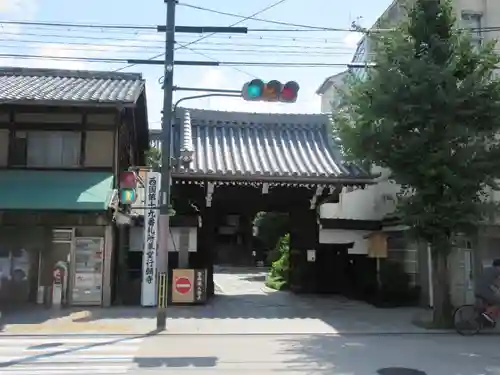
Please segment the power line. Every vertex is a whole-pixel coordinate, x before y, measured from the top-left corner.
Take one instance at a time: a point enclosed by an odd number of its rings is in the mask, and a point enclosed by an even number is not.
[[[196,50],[189,47],[183,47],[189,51],[207,58],[210,60],[217,62],[219,62],[219,61],[211,56],[204,53]],[[235,67],[230,67],[234,70],[244,74],[253,78],[257,78],[256,76],[242,69]],[[185,51],[179,51],[182,52],[187,52]],[[163,77],[160,78],[160,79],[161,80]]]
[[[306,25],[296,24],[284,22],[254,18],[258,15],[279,5],[288,0],[280,0],[262,10],[257,12],[250,16],[243,16],[188,4],[180,3],[178,4],[187,7],[222,15],[240,18],[239,24],[247,20],[251,20],[286,26],[298,27],[302,29],[254,29],[254,31],[271,32],[293,32],[316,31],[346,31],[351,32],[356,30],[348,29],[332,28]],[[135,25],[113,24],[105,24],[73,23],[54,21],[55,22],[33,21],[0,21],[0,24],[26,26],[33,26],[47,28],[81,28],[92,29],[124,30],[157,31],[157,25]]]
[[[258,56],[265,55],[284,55],[301,57],[316,56],[342,56],[347,55],[351,56],[353,53],[352,49],[346,48],[309,46],[275,45],[243,44],[221,43],[204,43],[194,48],[186,48],[186,51],[180,52],[191,52],[202,56],[214,61],[219,61],[208,54],[201,51],[228,54],[232,53]],[[65,51],[102,52],[107,50],[103,47],[117,48],[113,53],[131,53],[129,52],[144,53],[161,49],[161,46],[136,45],[102,44],[75,42],[65,42],[65,45],[72,46],[74,45],[83,47],[61,47],[61,44],[57,42],[33,40],[0,39],[0,42],[22,43],[26,44],[20,48],[30,48],[34,44],[55,44],[59,46],[59,50]],[[16,44],[0,44],[0,48],[10,49],[15,48],[19,50],[20,46]],[[205,44],[210,45],[217,45],[234,48],[210,48],[204,47]],[[266,49],[263,48],[272,48],[272,50]],[[375,55],[374,52],[368,55]],[[306,54],[303,50],[307,50]]]
[[[70,32],[83,28],[85,33],[99,33],[106,32],[111,33],[130,34],[134,35],[140,33],[155,34],[159,31],[157,29],[159,25],[136,26],[130,25],[112,25],[60,23],[44,23],[26,24],[22,21],[0,21],[0,26],[4,25],[14,25],[23,26],[24,29],[37,30],[58,30],[62,28]],[[327,32],[330,30],[323,30],[292,28],[248,28],[248,32],[265,32],[300,33]],[[358,32],[354,30],[348,30],[351,32]]]
[[[335,28],[302,24],[272,20],[254,17],[250,17],[251,20],[266,23],[286,26],[297,27],[311,31],[348,32],[353,32],[360,33],[360,31],[352,28]],[[238,14],[226,12],[185,3],[179,3],[178,5],[211,13],[238,18],[243,18],[244,16]],[[462,31],[474,31],[489,32],[500,31],[500,26],[494,26],[490,27],[470,28],[461,28]],[[367,32],[375,33],[380,32],[386,32],[395,31],[395,28],[389,29],[376,29],[372,28],[367,30]],[[285,31],[287,30],[273,29],[249,29],[249,31]],[[301,30],[293,30],[297,32]]]
[[[263,44],[238,43],[202,42],[201,46],[241,47],[258,48],[259,50],[253,49],[257,52],[262,52],[266,53],[273,52],[280,52],[276,49],[296,50],[300,52],[304,50],[331,51],[336,51],[353,52],[353,48],[342,47],[299,45]],[[54,44],[60,46],[61,44],[66,45],[70,45],[94,47],[107,47],[124,48],[124,50],[136,49],[141,50],[154,50],[163,47],[160,45],[155,45],[143,43],[130,45],[107,43],[95,43],[67,41],[39,40],[33,40],[9,38],[0,38],[0,42],[5,42],[25,44],[40,44],[47,45]],[[235,49],[213,48],[206,48],[205,51],[230,51]],[[273,48],[273,51],[260,50],[265,48]],[[83,48],[80,50],[88,50]]]
[[[288,0],[279,0],[275,2],[254,13],[246,18],[245,18],[228,26],[229,27],[233,27],[238,25],[242,23],[246,20],[258,15],[279,5],[283,3]],[[211,33],[202,36],[195,40],[185,44],[178,46],[175,50],[182,48],[186,48],[194,44],[199,42],[212,36],[217,33]],[[164,57],[165,53],[161,53],[148,59],[153,60],[160,57]],[[120,71],[134,66],[134,64],[130,64],[125,67],[115,70]],[[250,75],[250,73],[245,73]]]
[[[208,12],[220,15],[230,16],[231,17],[242,18],[242,20],[250,20],[285,26],[299,27],[306,29],[321,31],[333,31],[348,32],[357,31],[352,29],[338,28],[332,28],[316,26],[292,23],[288,22],[277,21],[258,18],[253,15],[249,17],[245,17],[237,14],[227,12],[219,11],[212,9],[194,5],[185,3],[179,3],[178,5],[190,8]]]
[[[350,32],[360,33],[360,31],[350,28],[336,28],[303,24],[299,24],[288,22],[257,18],[256,16],[287,0],[280,0],[277,5],[274,5],[262,11],[257,12],[253,15],[249,16],[243,16],[238,14],[221,11],[185,3],[179,3],[179,5],[216,14],[238,18],[242,18],[237,24],[249,20],[285,26],[296,27],[296,29],[272,28],[249,28],[248,32]],[[136,32],[157,32],[157,25],[138,25],[116,24],[104,24],[74,23],[64,22],[24,21],[0,20],[0,25],[15,25],[41,29],[52,28],[77,28],[90,29],[86,32],[99,32],[103,30],[113,31],[122,33],[130,30]],[[465,30],[485,32],[491,32],[500,31],[500,26],[489,26],[491,27],[469,28],[463,28],[459,30]],[[368,32],[379,32],[394,31],[394,29],[369,29]]]
[[[238,35],[229,36],[225,35],[215,35],[211,37],[211,39],[224,40],[237,40],[239,44],[242,39],[249,40],[278,41],[280,40],[285,41],[330,44],[344,44],[344,40],[338,39],[315,37],[280,36],[247,35],[244,36]],[[130,37],[126,38],[118,38],[115,36],[109,36],[77,35],[64,35],[52,33],[10,32],[2,32],[2,35],[19,36],[29,36],[65,39],[100,40],[121,41],[130,42]],[[132,33],[138,37],[142,35],[150,36],[151,35],[158,35],[157,33],[153,34],[149,33]],[[163,45],[163,40],[149,40],[148,43],[157,43]],[[190,40],[177,40],[181,43],[188,43]],[[186,35],[182,35],[181,38],[187,37]]]
[[[254,48],[248,49],[218,48],[188,48],[186,50],[180,52],[188,53],[190,52],[207,58],[210,60],[218,62],[218,59],[208,55],[204,52],[231,54],[239,54],[259,56],[265,55],[288,56],[302,57],[307,58],[310,56],[322,56],[326,57],[341,56],[351,56],[353,52],[344,51],[332,52],[309,50],[306,54],[302,51],[278,50],[259,50]],[[106,51],[104,48],[97,48],[99,45],[90,45],[87,47],[69,47],[57,48],[62,51],[76,51],[98,53]],[[146,50],[121,48],[112,52],[117,54],[128,53],[151,53],[151,49],[159,50],[161,47],[154,47]],[[0,48],[9,49],[19,49],[19,45],[0,44]],[[255,75],[242,71],[241,72],[255,78]],[[103,46],[104,47],[112,47],[108,45]],[[25,48],[30,48],[28,44]],[[94,48],[87,48],[89,47],[96,47]]]
[[[129,58],[107,58],[103,57],[99,58],[85,57],[58,56],[23,54],[9,54],[1,53],[0,58],[31,59],[41,59],[61,61],[77,61],[101,63],[126,63],[129,61],[135,59]],[[345,67],[351,64],[350,62],[344,63],[329,63],[311,62],[289,63],[281,62],[277,63],[273,62],[258,62],[236,61],[221,61],[219,67],[249,66],[282,67]],[[160,63],[164,63],[161,60]]]
[[[118,30],[122,29],[137,30],[150,30],[157,31],[157,26],[135,25],[129,25],[107,24],[85,24],[77,23],[55,22],[24,21],[0,21],[0,24],[12,25],[31,26],[59,27],[83,28],[96,29],[113,29]]]

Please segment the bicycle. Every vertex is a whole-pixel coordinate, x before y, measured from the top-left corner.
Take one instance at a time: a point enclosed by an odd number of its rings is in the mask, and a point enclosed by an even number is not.
[[[457,333],[464,336],[473,336],[485,329],[494,329],[497,323],[492,324],[486,320],[486,319],[482,314],[485,312],[488,305],[482,298],[478,298],[474,305],[469,304],[458,307],[455,311],[453,315],[454,327]]]

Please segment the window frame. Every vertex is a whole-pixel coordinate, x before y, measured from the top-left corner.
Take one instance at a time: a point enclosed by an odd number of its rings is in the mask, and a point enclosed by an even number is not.
[[[84,131],[68,130],[60,130],[54,131],[31,129],[25,130],[12,130],[11,143],[9,150],[9,167],[32,169],[77,169],[83,167],[83,144],[85,141]],[[60,154],[61,162],[59,163],[47,164],[49,163],[35,165],[30,162],[30,148],[30,134],[46,135],[50,134],[52,135],[57,134],[61,135],[62,140]],[[77,162],[73,164],[63,162],[64,150],[64,143],[67,138],[63,137],[67,134],[73,134],[75,137],[74,141],[76,149]],[[46,151],[48,144],[44,146],[42,144],[42,152]],[[48,139],[44,142],[49,142]]]

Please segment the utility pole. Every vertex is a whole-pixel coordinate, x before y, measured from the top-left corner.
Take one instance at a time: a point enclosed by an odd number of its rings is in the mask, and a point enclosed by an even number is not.
[[[162,126],[162,140],[161,153],[162,157],[161,176],[161,196],[160,209],[159,232],[158,259],[157,265],[158,269],[158,281],[162,280],[167,285],[159,286],[158,290],[162,290],[164,294],[163,303],[158,303],[157,310],[157,330],[163,330],[166,328],[167,310],[166,302],[168,294],[168,239],[170,235],[169,212],[170,208],[171,178],[171,146],[172,124],[173,86],[174,59],[175,41],[175,22],[176,0],[164,0],[167,6],[166,13],[166,32],[163,94],[164,92]]]
[[[161,143],[162,164],[161,169],[161,194],[158,236],[157,269],[158,300],[157,311],[157,330],[166,330],[168,286],[168,239],[170,235],[170,227],[169,218],[171,195],[171,158],[172,136],[172,121],[175,115],[173,111],[173,79],[174,65],[193,66],[218,66],[219,62],[195,61],[174,61],[175,41],[175,31],[186,33],[229,33],[246,34],[248,30],[244,27],[176,26],[175,15],[177,0],[163,0],[166,4],[166,27],[158,26],[158,32],[166,32],[163,88],[164,92]],[[155,60],[130,60],[129,63],[136,64],[157,65],[159,61]]]

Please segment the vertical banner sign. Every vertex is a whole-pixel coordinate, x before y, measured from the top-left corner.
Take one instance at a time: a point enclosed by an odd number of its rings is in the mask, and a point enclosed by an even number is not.
[[[161,174],[157,172],[146,172],[145,191],[144,190],[145,199],[144,224],[144,249],[143,254],[141,302],[141,306],[156,306],[157,289],[156,286],[157,282],[156,267],[158,240],[158,230]]]
[[[195,272],[195,302],[198,303],[202,303],[206,302],[207,297],[206,288],[206,281],[207,277],[206,270],[204,269],[196,269]]]

